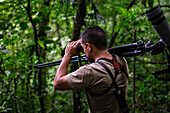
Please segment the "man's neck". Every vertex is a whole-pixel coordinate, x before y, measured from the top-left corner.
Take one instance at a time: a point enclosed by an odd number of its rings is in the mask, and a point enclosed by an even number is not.
[[[98,59],[103,58],[112,59],[112,55],[106,50],[103,50],[95,52],[94,56],[94,60],[96,63]]]

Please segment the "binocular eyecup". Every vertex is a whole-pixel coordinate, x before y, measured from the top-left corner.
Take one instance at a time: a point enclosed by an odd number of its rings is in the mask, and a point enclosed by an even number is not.
[[[84,53],[83,48],[81,45],[80,43],[76,49],[78,54],[79,53],[81,52]]]

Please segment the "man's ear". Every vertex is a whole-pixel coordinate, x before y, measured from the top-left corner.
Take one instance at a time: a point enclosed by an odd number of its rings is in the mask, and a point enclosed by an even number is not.
[[[86,43],[86,47],[89,52],[92,50],[92,45],[90,43]]]

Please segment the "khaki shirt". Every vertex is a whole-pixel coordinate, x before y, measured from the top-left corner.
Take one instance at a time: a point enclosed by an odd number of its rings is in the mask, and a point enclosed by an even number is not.
[[[121,111],[119,107],[119,105],[115,95],[113,92],[114,90],[115,92],[115,86],[113,86],[111,90],[108,93],[98,97],[93,97],[95,96],[90,95],[89,91],[94,94],[99,93],[101,93],[107,89],[108,89],[112,82],[112,81],[109,75],[105,69],[100,64],[96,63],[91,63],[93,64],[83,66],[74,72],[71,73],[67,75],[67,78],[68,82],[73,89],[73,90],[78,91],[82,91],[80,90],[86,89],[86,95],[91,113],[120,113]],[[116,79],[117,85],[122,88],[122,92],[126,99],[127,91],[128,81],[126,76],[123,71],[122,73],[118,74],[117,78]],[[125,71],[129,74],[129,71],[127,63],[125,59],[120,57],[116,56],[119,63],[124,67]],[[114,65],[109,62],[104,60],[100,60],[100,62],[104,63],[111,71],[112,72],[114,77],[115,77]]]

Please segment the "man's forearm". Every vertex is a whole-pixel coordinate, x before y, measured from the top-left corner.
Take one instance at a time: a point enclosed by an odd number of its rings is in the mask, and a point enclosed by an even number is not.
[[[61,64],[60,64],[55,76],[54,83],[55,85],[60,84],[60,78],[66,75],[67,75],[68,68],[70,59],[71,59],[71,57],[67,55],[65,55],[62,60]]]
[[[80,40],[78,41],[74,41],[70,43],[67,44],[67,46],[65,50],[65,54],[59,67],[57,71],[55,76],[53,85],[55,89],[65,90],[68,89],[72,89],[67,80],[67,77],[64,75],[67,75],[68,68],[71,57],[77,54],[77,53],[76,49],[79,44],[80,44]]]

